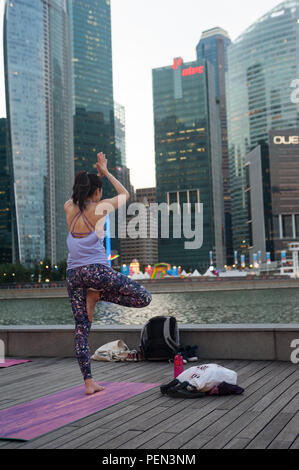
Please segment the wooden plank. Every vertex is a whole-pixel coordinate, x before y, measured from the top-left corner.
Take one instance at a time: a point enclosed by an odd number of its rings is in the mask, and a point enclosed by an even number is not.
[[[224,446],[224,449],[244,449],[246,446],[250,441],[249,439],[242,439],[235,437]]]
[[[221,432],[217,434],[214,438],[210,439],[208,443],[203,446],[203,448],[212,449],[222,449],[230,440],[238,435],[239,431],[245,427],[251,422],[258,416],[257,412],[244,412],[240,409],[240,416],[231,423]],[[208,430],[209,435],[210,434],[211,430]],[[230,414],[228,412],[227,416]]]
[[[261,422],[261,415],[259,410],[257,410],[253,407],[247,412],[243,413],[245,412],[237,406],[233,409],[240,412],[240,417],[236,419],[233,423],[228,426],[221,432],[217,434],[214,438],[210,440],[208,444],[203,447],[206,448],[223,448],[229,441],[231,439],[236,436],[240,437],[243,435],[239,432],[245,428],[245,433],[247,430],[249,425],[253,422],[256,429],[256,422]],[[283,397],[279,397],[277,401],[274,405],[270,407],[270,410],[268,414],[263,416],[264,420],[264,424],[274,416],[278,413],[284,405],[285,401],[291,399],[292,393],[296,393],[296,385],[292,388],[288,389]],[[211,429],[207,430],[210,434]]]
[[[172,430],[176,432],[176,433],[180,433],[189,428],[193,425],[199,422],[203,418],[212,412],[217,408],[217,401],[218,397],[204,397],[204,398],[197,399],[202,401],[202,407],[197,407],[195,408],[193,403],[195,399],[189,400],[190,404],[188,408],[183,408],[182,411],[157,424],[156,426],[157,430],[169,431]],[[185,399],[185,403],[187,400]]]
[[[70,433],[76,429],[71,425],[67,425],[63,427],[55,430],[53,430],[53,431],[24,443],[19,447],[22,449],[36,449],[40,448],[44,445],[52,442],[62,436],[66,436],[69,432]]]
[[[284,406],[291,401],[293,393],[296,393],[297,386],[295,383],[292,388],[286,390],[284,394],[277,397],[277,399],[263,412],[259,414],[256,419],[245,428],[239,432],[238,437],[243,438],[254,439],[256,435],[260,433],[267,424],[272,421],[275,416],[280,413]],[[289,415],[293,415],[290,413],[283,413]]]
[[[296,438],[297,438],[299,429],[299,413],[297,412],[276,437],[269,446],[269,448],[289,448]],[[282,413],[283,416],[286,413]],[[289,413],[286,414],[289,415]]]
[[[137,436],[134,437],[134,439],[131,439],[125,443],[122,444],[117,447],[119,449],[134,449],[139,448],[145,444],[146,444],[144,448],[149,448],[148,443],[149,441],[157,436],[157,431],[156,427],[153,427],[146,431],[142,432]],[[174,434],[170,433],[175,436],[175,432]]]
[[[167,447],[167,443],[173,439],[176,435],[175,433],[167,432],[163,432],[149,440],[138,446],[138,448],[143,449],[157,449],[161,447],[162,445],[166,445]]]
[[[96,427],[88,432],[82,433],[77,432],[77,434],[73,433],[73,437],[62,444],[57,446],[57,442],[53,442],[48,444],[41,447],[43,449],[75,449],[84,444],[88,444],[92,442],[96,436],[98,444],[98,439],[103,435],[104,441],[107,437],[107,430],[100,427],[100,422],[98,422]],[[93,448],[91,444],[89,448]],[[76,430],[79,431],[79,429]]]
[[[180,445],[180,449],[200,449],[210,440],[210,436],[205,436],[200,434],[198,435],[189,441],[185,444],[181,446]]]
[[[268,392],[267,395],[263,396],[252,408],[252,410],[261,412],[265,410],[279,395],[284,393],[288,387],[289,388],[292,385],[297,382],[298,385],[299,374],[294,371],[293,373],[280,383],[278,385],[278,382],[273,390]]]
[[[290,449],[299,449],[299,437],[297,437],[297,438],[292,444],[290,447]]]
[[[185,446],[192,440],[191,446],[196,445],[197,440],[199,434],[211,424],[223,419],[223,416],[226,410],[214,410],[206,416],[198,421],[194,424],[182,432],[178,434],[165,444],[160,447],[162,449],[177,449],[183,446]]]
[[[93,443],[92,448],[103,449],[117,449],[120,445],[129,441],[135,438],[142,433],[139,431],[128,431],[126,432],[121,434],[105,442],[101,442],[99,446],[93,447]],[[90,444],[84,444],[86,445],[79,447],[82,448],[90,448]]]
[[[23,443],[22,441],[7,441],[9,440],[5,441],[5,445],[3,445],[2,449],[6,448],[4,449],[15,449],[20,448]]]
[[[246,449],[263,449],[267,448],[279,433],[281,429],[285,427],[288,422],[292,419],[293,415],[288,413],[280,413],[269,423],[264,428],[247,446]]]
[[[134,420],[130,420],[127,424],[128,429],[140,430],[145,431],[164,421],[175,414],[179,411],[185,409],[185,403],[178,403],[173,406],[173,408],[162,408],[163,403],[160,401],[156,404],[159,406],[160,412],[156,414],[156,408],[152,409],[152,414],[148,413],[145,415],[142,414],[140,417]]]
[[[294,397],[294,398],[290,400],[288,404],[282,409],[282,412],[291,413],[295,413],[298,411],[299,407],[299,393],[297,393]],[[299,390],[299,387],[298,388]]]

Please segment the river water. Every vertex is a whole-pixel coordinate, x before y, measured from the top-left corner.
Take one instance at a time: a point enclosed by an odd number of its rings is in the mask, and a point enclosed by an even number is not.
[[[299,323],[299,290],[295,288],[278,289],[211,292],[203,292],[160,294],[154,294],[152,302],[148,307],[140,309],[128,308],[105,302],[99,302],[96,306],[94,324],[111,325],[119,324],[126,325],[142,325],[150,318],[157,315],[174,315],[179,323],[207,324],[220,323]],[[64,298],[48,299],[0,300],[0,325],[56,325],[73,324],[73,318],[69,298]]]

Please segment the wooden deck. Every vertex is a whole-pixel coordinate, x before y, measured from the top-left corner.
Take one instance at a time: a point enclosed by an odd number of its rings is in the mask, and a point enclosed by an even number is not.
[[[273,448],[299,448],[298,382],[299,372],[298,366],[289,362],[220,360],[215,359],[200,363],[214,362],[230,368],[238,372],[238,384],[246,389],[243,395],[205,397],[200,399],[176,399],[161,395],[159,388],[156,388],[75,422],[28,442],[16,442],[0,440],[0,449],[57,449],[70,448],[93,449],[190,449],[209,448],[213,449],[228,448],[240,449]],[[76,359],[62,358],[34,358],[32,362],[7,368],[0,369],[0,410],[83,383]],[[172,378],[173,366],[166,363],[143,362],[139,363],[105,363],[92,361],[92,368],[95,379],[99,381],[131,381],[168,383]]]

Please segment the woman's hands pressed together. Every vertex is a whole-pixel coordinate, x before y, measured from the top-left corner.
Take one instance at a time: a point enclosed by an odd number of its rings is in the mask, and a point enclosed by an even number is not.
[[[105,154],[102,153],[104,152],[101,152],[97,154],[97,158],[98,160],[96,164],[96,167],[98,171],[99,176],[106,176],[110,173],[109,172],[107,168],[107,160]]]

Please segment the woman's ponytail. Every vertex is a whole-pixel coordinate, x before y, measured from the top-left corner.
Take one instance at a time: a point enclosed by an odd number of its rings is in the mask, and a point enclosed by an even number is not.
[[[85,201],[88,197],[92,196],[96,189],[102,189],[102,182],[100,178],[95,174],[89,174],[85,171],[81,171],[76,174],[75,180],[73,188],[72,201],[73,199],[74,204],[78,204],[80,211],[82,211],[85,207]]]

